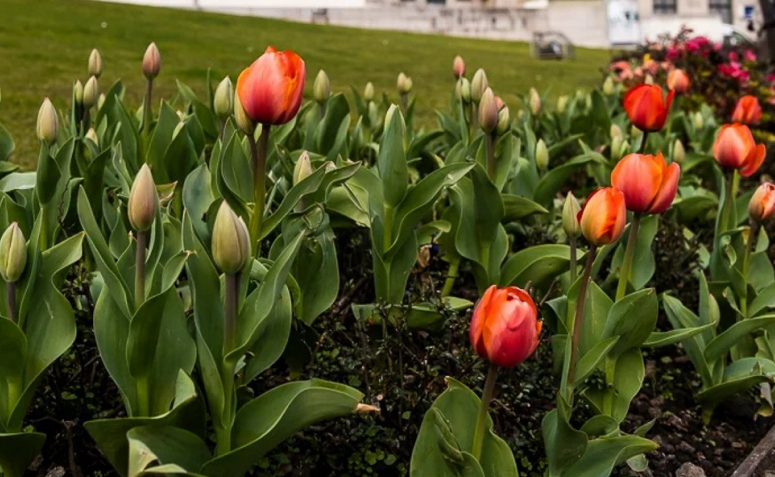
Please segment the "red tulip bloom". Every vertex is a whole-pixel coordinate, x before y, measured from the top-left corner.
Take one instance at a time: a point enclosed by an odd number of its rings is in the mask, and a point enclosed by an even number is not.
[[[762,114],[762,110],[758,98],[751,95],[747,95],[740,98],[738,101],[732,116],[732,121],[735,122],[750,125],[757,123],[760,121]]]
[[[678,94],[686,94],[688,91],[690,86],[690,82],[688,74],[684,70],[680,69],[673,69],[668,75],[667,81],[667,85],[670,90],[674,90]]]
[[[529,294],[521,289],[513,286],[499,289],[493,284],[486,291],[476,306],[471,323],[469,336],[472,346],[480,356],[501,367],[508,368],[516,366],[528,358],[537,348],[542,327],[542,322],[538,320],[538,314],[536,306]]]
[[[624,194],[626,208],[631,211],[640,213],[655,214],[663,213],[671,204],[676,194],[680,175],[680,168],[677,163],[667,165],[662,154],[658,152],[658,155],[630,154],[624,157],[616,166],[611,175],[612,185]]]
[[[675,91],[671,89],[665,100],[662,93],[662,88],[656,85],[641,84],[630,89],[625,95],[623,101],[624,108],[630,120],[638,129],[648,132],[658,131],[663,128],[670,108]]]
[[[462,78],[465,74],[466,68],[464,59],[459,55],[454,58],[453,63],[453,74],[455,78]]]
[[[599,188],[589,196],[578,216],[582,232],[587,241],[596,246],[606,245],[616,241],[621,237],[626,223],[626,211],[624,194],[618,189],[613,187]]]
[[[236,89],[240,101],[246,113],[254,122],[270,125],[280,125],[288,122],[297,114],[301,104],[306,72],[304,61],[295,53],[291,51],[278,52],[275,48],[270,46],[252,65],[244,70],[240,75],[237,82]]]
[[[760,222],[769,218],[775,214],[775,185],[768,182],[762,184],[759,186],[750,200],[748,210],[750,219],[755,221]]]
[[[729,124],[722,127],[716,139],[713,149],[714,157],[721,167],[729,169],[735,169],[739,171],[742,177],[749,177],[759,169],[765,159],[766,151],[764,144],[756,144],[752,134],[748,126],[741,124]]]

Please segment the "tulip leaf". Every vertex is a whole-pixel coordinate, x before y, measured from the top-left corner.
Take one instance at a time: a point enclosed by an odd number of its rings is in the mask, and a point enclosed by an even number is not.
[[[502,199],[504,204],[505,212],[504,216],[502,220],[505,223],[516,221],[537,214],[547,214],[549,211],[539,204],[531,200],[517,195],[507,194],[503,194]]]
[[[610,298],[594,281],[590,281],[587,292],[583,314],[581,336],[579,344],[579,356],[582,356],[589,352],[600,340],[611,336],[603,336],[607,321],[613,306],[613,302]],[[575,314],[576,302],[577,298],[573,298],[568,305],[568,310]],[[615,346],[619,346],[620,340]]]
[[[336,93],[329,98],[326,102],[325,109],[325,114],[321,119],[317,126],[315,134],[315,152],[325,155],[330,154],[327,158],[331,160],[335,159],[340,150],[337,144],[341,146],[340,131],[342,124],[346,123],[349,128],[350,112],[350,107],[344,94],[340,93]],[[346,153],[343,157],[347,157]]]
[[[470,452],[462,451],[450,424],[439,409],[433,406],[426,413],[420,428],[420,432],[413,451],[410,476],[415,477],[426,475],[432,475],[440,477],[486,477],[479,463]]]
[[[546,451],[548,464],[547,477],[561,477],[565,475],[570,476],[575,474],[565,473],[566,469],[581,459],[585,454],[588,443],[588,436],[583,432],[575,429],[571,426],[568,416],[571,408],[559,393],[557,399],[557,408],[546,414],[542,421],[541,427]]]
[[[202,164],[189,174],[183,186],[182,195],[183,203],[192,221],[192,225],[200,238],[206,242],[210,240],[210,235],[205,215],[215,199],[213,192],[211,181],[212,177],[207,164]]]
[[[652,332],[642,346],[650,348],[656,348],[663,347],[679,343],[700,334],[707,329],[711,329],[717,326],[716,322],[697,327],[681,329],[677,329],[665,332]]]
[[[664,293],[663,298],[663,306],[669,321],[676,330],[690,329],[698,327],[702,325],[700,318],[683,305],[679,300]],[[713,381],[711,370],[704,356],[704,352],[706,343],[702,332],[682,342],[683,347],[700,375],[706,387],[711,385]],[[715,302],[711,297],[711,301]]]
[[[569,269],[570,259],[570,247],[563,244],[544,244],[526,248],[510,256],[502,268],[500,286],[517,286],[524,287],[529,283],[538,287],[545,287],[550,279],[554,279]],[[577,261],[584,257],[584,253],[577,250]]]
[[[619,340],[610,354],[611,358],[616,358],[628,349],[640,347],[647,339],[656,326],[658,311],[658,302],[655,290],[650,288],[627,295],[613,304],[609,312],[601,337],[603,339],[619,335]]]
[[[4,162],[8,161],[11,155],[15,149],[15,144],[11,135],[8,131],[4,126],[0,124],[0,161]]]
[[[581,383],[594,372],[602,361],[607,357],[609,352],[616,344],[620,337],[614,336],[601,341],[594,346],[578,360],[575,371],[574,379],[571,385],[576,386]]]
[[[7,175],[0,179],[0,190],[6,193],[18,190],[27,190],[35,187],[37,178],[37,172],[14,172]]]
[[[261,224],[261,230],[257,239],[261,240],[267,237],[294,209],[301,198],[318,190],[323,182],[326,170],[324,168],[320,168],[291,188],[285,197],[278,208],[269,216],[264,219]]]
[[[396,207],[404,199],[408,186],[408,173],[407,160],[404,145],[406,134],[406,129],[403,116],[397,106],[393,105],[388,113],[388,120],[386,124],[379,150],[377,164],[380,178],[383,184],[382,188],[386,207]]]
[[[129,445],[129,466],[128,477],[140,476],[146,474],[160,474],[158,467],[174,465],[179,470],[171,473],[178,475],[182,472],[186,475],[194,475],[185,470],[197,471],[212,457],[206,445],[198,435],[181,428],[166,426],[140,426],[129,430],[126,435]]]
[[[0,404],[0,432],[9,427],[8,423],[16,403],[16,399],[12,401],[6,398],[12,394],[9,390],[13,385],[16,389],[17,399],[23,385],[24,368],[27,356],[27,339],[23,332],[16,323],[4,317],[0,317],[0,395],[4,396],[4,400]]]
[[[772,284],[760,290],[750,305],[749,304],[748,313],[749,317],[754,317],[762,311],[766,309],[770,309],[775,307],[775,281]]]
[[[581,168],[591,163],[603,164],[607,161],[597,153],[587,153],[573,158],[561,165],[553,168],[544,175],[539,181],[535,188],[533,196],[533,200],[540,205],[547,207],[551,205],[551,200],[567,182],[571,175]]]
[[[742,339],[749,336],[753,332],[765,327],[775,324],[775,315],[766,315],[761,317],[745,319],[733,325],[710,341],[704,349],[704,357],[707,362],[712,363],[724,357],[725,354]]]
[[[631,458],[654,450],[658,448],[657,444],[650,440],[640,437],[623,435],[612,437],[600,437],[589,442],[583,456],[565,471],[563,475],[577,477],[596,477],[610,475],[616,465],[624,462]]]
[[[0,433],[0,469],[5,477],[23,477],[28,467],[40,452],[46,440],[46,435],[41,433]]]
[[[145,156],[145,161],[154,173],[154,178],[157,183],[166,183],[171,182],[165,163],[165,153],[173,139],[174,132],[180,120],[174,109],[165,101],[162,100],[157,121],[152,133]]]
[[[304,241],[294,261],[291,274],[298,284],[301,291],[300,296],[295,300],[294,309],[298,318],[309,325],[332,305],[338,296],[339,288],[339,271],[334,231],[327,226],[323,232]],[[325,281],[319,278],[326,277]]]
[[[443,297],[441,304],[423,303],[413,304],[406,316],[406,324],[408,328],[413,330],[438,331],[442,326],[447,317],[440,309],[446,308],[453,311],[461,312],[472,307],[473,303],[464,299],[452,297]]]
[[[652,278],[656,268],[654,255],[652,250],[652,246],[658,229],[658,216],[653,215],[642,218],[638,231],[638,235],[634,252],[631,273],[629,281],[633,290],[641,290]],[[623,236],[620,240],[612,262],[612,269],[620,268],[624,257],[627,240]],[[628,234],[630,229],[628,226]]]

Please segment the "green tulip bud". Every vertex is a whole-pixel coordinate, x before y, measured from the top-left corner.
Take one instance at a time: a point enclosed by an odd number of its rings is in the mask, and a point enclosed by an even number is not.
[[[313,89],[313,96],[315,100],[319,103],[323,103],[330,97],[331,93],[331,87],[329,78],[324,70],[320,70],[315,79]]]
[[[73,94],[74,100],[76,105],[82,105],[83,103],[84,89],[83,85],[79,79],[74,83],[73,90]]]
[[[88,74],[95,77],[99,78],[101,76],[103,69],[103,65],[101,56],[98,50],[95,47],[90,54],[88,61]]]
[[[471,84],[467,78],[463,77],[458,82],[456,88],[459,92],[458,98],[462,100],[464,104],[470,104],[472,99],[472,95]]]
[[[484,93],[489,87],[489,83],[486,74],[484,70],[480,68],[475,73],[471,82],[471,98],[474,103],[478,105],[483,97]]]
[[[46,97],[40,108],[38,113],[36,131],[39,140],[45,143],[49,146],[53,145],[57,141],[58,129],[58,115],[53,105],[49,99]]]
[[[313,173],[313,169],[310,160],[309,155],[307,151],[303,151],[299,157],[295,165],[293,175],[293,185],[296,185],[309,176]]]
[[[673,153],[672,157],[673,161],[680,164],[685,160],[685,149],[680,139],[676,139],[673,149]]]
[[[256,126],[252,119],[247,114],[243,107],[239,98],[239,95],[235,94],[233,102],[234,106],[234,115],[236,124],[241,131],[247,135],[253,135],[255,131]]]
[[[572,192],[568,192],[563,206],[562,217],[562,225],[565,232],[568,236],[575,238],[581,236],[581,227],[578,218],[578,214],[581,209],[579,202],[575,197]]]
[[[535,158],[536,163],[537,167],[541,170],[547,170],[549,163],[549,154],[548,149],[543,139],[539,139],[536,145]]]
[[[496,130],[497,134],[500,135],[506,134],[510,130],[511,126],[510,110],[509,110],[508,106],[504,106],[498,113],[498,124]]]
[[[398,92],[402,95],[406,95],[410,93],[413,87],[413,83],[411,79],[405,73],[401,72],[398,77],[397,82],[397,86]]]
[[[616,124],[611,124],[610,131],[610,135],[611,139],[617,138],[624,139],[624,134],[620,127]]]
[[[612,77],[608,76],[604,82],[603,87],[603,92],[604,94],[609,96],[614,94],[615,92],[615,85]]]
[[[87,132],[85,136],[88,139],[92,141],[95,145],[99,146],[99,139],[96,132],[94,128],[90,128]]]
[[[616,136],[612,138],[611,145],[611,158],[613,161],[617,161],[623,157],[622,152],[622,146],[624,142],[623,136]]]
[[[23,275],[27,260],[27,255],[26,240],[21,230],[16,222],[13,222],[6,230],[0,238],[0,274],[6,282],[16,282]]]
[[[212,254],[215,264],[225,274],[235,274],[244,268],[250,256],[250,240],[247,228],[243,220],[235,214],[226,201],[223,201],[216,216],[212,236]]]
[[[538,93],[535,88],[531,88],[529,94],[529,106],[531,113],[535,116],[539,114],[541,109],[542,104],[541,99]]]
[[[142,71],[147,80],[152,80],[160,73],[161,63],[160,53],[156,45],[153,41],[147,48],[144,54],[142,62]]]
[[[99,97],[99,87],[97,77],[91,76],[84,86],[83,99],[83,104],[86,109],[90,109],[97,104]]]
[[[630,130],[630,137],[634,139],[637,139],[641,137],[643,133],[642,132],[642,131],[633,125]]]
[[[558,98],[557,103],[557,112],[561,114],[565,112],[569,98],[567,95],[563,95]]]
[[[701,112],[697,111],[693,118],[694,125],[697,130],[703,129],[704,125],[704,118]]]
[[[491,134],[497,128],[498,122],[498,109],[494,94],[490,88],[487,88],[481,98],[478,111],[478,117],[479,125],[484,132]]]
[[[392,104],[387,110],[384,123],[386,127],[391,121],[393,116],[398,109],[398,105]]]
[[[218,85],[214,94],[213,107],[216,116],[223,120],[227,119],[231,115],[234,108],[232,103],[234,96],[234,89],[230,79],[227,75]]]
[[[134,181],[130,193],[128,203],[128,217],[133,229],[139,232],[144,232],[150,229],[154,221],[159,202],[158,192],[150,169],[147,164],[143,164]]]
[[[576,100],[579,101],[585,100],[586,93],[582,90],[581,89],[577,89],[575,96],[576,96]]]
[[[106,95],[103,93],[101,93],[98,100],[97,105],[98,110],[102,108],[103,104],[104,104],[106,99]]]
[[[374,86],[372,82],[368,82],[365,87],[364,89],[363,96],[364,100],[368,102],[373,101],[375,96],[375,90]]]

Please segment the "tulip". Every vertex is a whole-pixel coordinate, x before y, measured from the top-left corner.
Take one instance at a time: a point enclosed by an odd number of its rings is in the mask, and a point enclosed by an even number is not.
[[[569,98],[567,95],[563,95],[558,98],[557,103],[557,112],[561,114],[565,112]]]
[[[612,124],[609,131],[610,136],[612,140],[617,139],[624,139],[624,134],[621,128],[616,124]]]
[[[99,90],[98,81],[96,76],[91,76],[84,86],[83,99],[83,105],[87,110],[91,108],[97,104],[99,97]]]
[[[539,114],[541,109],[541,99],[537,91],[532,87],[529,92],[529,106],[531,113],[535,116]]]
[[[103,65],[101,56],[98,50],[95,47],[90,54],[88,61],[88,74],[95,77],[99,78],[103,70]]]
[[[632,124],[642,131],[647,132],[659,131],[663,128],[672,102],[673,97],[675,92],[671,90],[667,96],[666,101],[663,96],[661,87],[655,85],[638,85],[629,90],[625,95],[623,101],[624,108]]]
[[[624,193],[613,187],[598,188],[587,199],[582,209],[579,213],[579,220],[582,233],[588,242],[596,246],[606,245],[616,241],[621,237],[626,221],[626,210]]]
[[[141,232],[145,232],[150,229],[154,221],[159,204],[159,199],[157,189],[150,169],[147,164],[143,164],[134,181],[130,191],[127,210],[129,220],[134,230]]]
[[[88,139],[92,141],[95,145],[99,146],[99,139],[96,132],[94,128],[90,128],[87,132],[85,136]]]
[[[608,76],[605,80],[603,86],[603,92],[604,94],[609,96],[614,94],[615,92],[615,87],[614,82],[612,77]]]
[[[569,192],[566,197],[563,207],[562,216],[562,227],[568,237],[577,238],[582,234],[578,217],[581,208],[578,201],[575,197],[572,192]]]
[[[775,213],[775,185],[769,182],[767,182],[760,185],[756,190],[749,203],[748,210],[749,216],[752,221],[761,222],[772,217]]]
[[[738,170],[743,177],[748,177],[755,173],[763,163],[766,153],[764,144],[756,144],[748,126],[736,123],[722,126],[713,147],[714,157],[722,168]]]
[[[106,95],[103,93],[101,93],[98,99],[97,107],[99,111],[100,110],[105,102],[106,98]]]
[[[762,114],[762,110],[758,98],[751,95],[747,95],[740,98],[737,103],[732,116],[732,121],[738,123],[750,125],[758,123],[760,121]]]
[[[159,74],[161,66],[161,60],[158,48],[153,41],[147,48],[144,54],[142,62],[142,70],[144,75],[148,81],[152,81]]]
[[[704,118],[701,112],[697,111],[693,117],[693,122],[695,129],[699,130],[703,128],[704,126]]]
[[[456,86],[456,93],[459,93],[458,98],[463,101],[464,104],[470,104],[472,99],[471,92],[471,83],[467,78],[463,77],[458,82]]]
[[[537,167],[541,170],[545,170],[548,168],[549,160],[549,154],[548,149],[543,139],[539,139],[536,145],[535,156],[535,160]]]
[[[365,87],[364,90],[363,96],[365,101],[369,102],[374,100],[375,94],[375,90],[374,86],[372,82],[368,82]]]
[[[297,114],[301,104],[306,72],[304,61],[295,53],[291,51],[278,52],[275,48],[270,46],[262,55],[240,74],[236,87],[237,94],[247,116],[254,122],[269,125],[279,125],[287,123]]]
[[[252,119],[248,115],[242,105],[239,96],[235,94],[233,102],[234,106],[234,115],[237,126],[242,132],[251,137],[254,134],[256,126]]]
[[[471,82],[471,97],[473,102],[478,105],[484,93],[489,87],[489,83],[486,74],[484,70],[480,68],[475,73]]]
[[[212,238],[212,253],[214,261],[219,270],[226,274],[234,274],[243,269],[250,256],[250,247],[248,231],[244,221],[234,213],[227,203],[223,201],[218,211],[214,224]]]
[[[455,78],[463,78],[466,69],[464,59],[459,55],[454,58],[453,63],[453,74]]]
[[[678,182],[680,175],[680,168],[677,163],[666,164],[663,156],[660,152],[657,156],[640,154],[629,154],[618,163],[611,174],[611,180],[612,186],[621,191],[624,195],[626,207],[630,211],[638,213],[655,214],[663,213],[672,203],[677,191]]]
[[[667,86],[670,90],[674,90],[678,94],[685,94],[688,92],[690,85],[690,81],[688,75],[684,70],[676,68],[671,71],[668,75],[667,82]]]
[[[229,77],[227,75],[219,84],[215,92],[213,102],[213,108],[216,116],[223,120],[227,119],[231,115],[234,108],[233,104],[234,94],[233,85]]]
[[[84,90],[83,85],[79,79],[74,83],[73,90],[73,95],[75,104],[79,106],[83,104],[83,100]]]
[[[405,73],[401,72],[397,79],[397,88],[398,92],[402,95],[407,95],[411,92],[413,85],[412,80]]]
[[[0,238],[0,274],[5,282],[15,282],[20,279],[25,269],[27,261],[27,257],[26,240],[21,230],[16,222],[13,222],[6,230]]]
[[[673,149],[673,162],[682,163],[685,159],[685,149],[681,140],[676,138]]]
[[[496,128],[496,132],[499,136],[505,134],[510,130],[511,126],[510,110],[509,110],[508,106],[503,106],[498,113],[498,123]]]
[[[331,94],[331,87],[329,78],[324,70],[320,70],[315,80],[313,87],[313,96],[316,102],[321,103],[325,102],[329,98]]]
[[[474,310],[469,335],[472,346],[479,355],[497,366],[507,368],[515,367],[527,359],[537,348],[542,327],[542,322],[538,320],[538,312],[534,301],[526,291],[513,286],[499,289],[493,284],[486,291]]]
[[[36,131],[39,140],[50,146],[56,142],[58,133],[58,118],[57,113],[53,105],[49,99],[46,97],[40,108],[38,113]]]
[[[487,134],[491,134],[496,128],[498,124],[498,109],[496,100],[494,94],[490,88],[487,88],[483,95],[479,104],[478,117],[479,125]]]
[[[313,173],[313,169],[310,160],[309,154],[307,151],[303,151],[299,157],[296,163],[294,168],[292,180],[293,180],[293,185],[296,185],[309,176]]]

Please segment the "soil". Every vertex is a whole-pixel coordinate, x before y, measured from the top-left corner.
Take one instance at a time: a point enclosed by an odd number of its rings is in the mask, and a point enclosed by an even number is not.
[[[775,448],[769,452],[769,453],[761,462],[754,473],[752,477],[771,477],[775,471]]]

